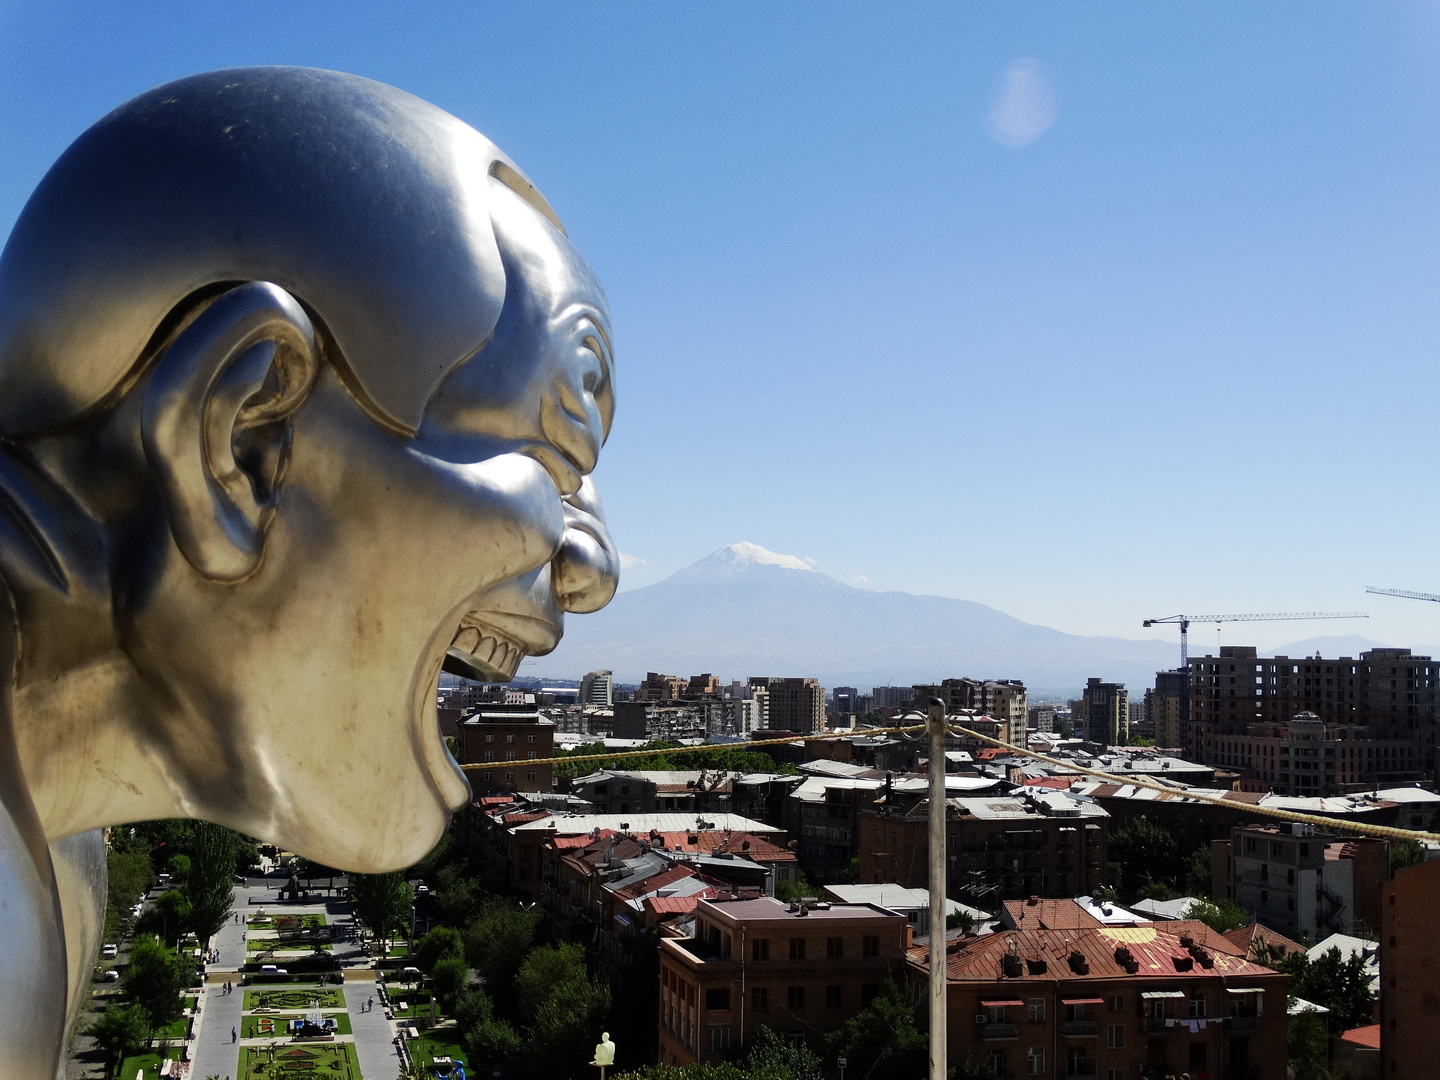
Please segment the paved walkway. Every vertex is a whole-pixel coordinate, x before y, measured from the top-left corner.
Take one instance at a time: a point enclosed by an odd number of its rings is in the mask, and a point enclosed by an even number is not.
[[[346,980],[344,990],[361,1071],[365,1077],[383,1080],[398,1072],[400,1061],[394,1042],[395,1030],[393,1022],[386,1019],[378,997],[373,979]],[[376,1000],[373,1009],[367,1012],[361,1011],[367,999],[373,996]]]
[[[238,1043],[231,1043],[231,1028],[239,1030],[243,999],[243,988],[237,986],[231,994],[223,994],[221,984],[206,982],[197,1037],[193,1045],[193,1061],[189,1075],[199,1080],[212,1076],[237,1080],[239,1049]]]

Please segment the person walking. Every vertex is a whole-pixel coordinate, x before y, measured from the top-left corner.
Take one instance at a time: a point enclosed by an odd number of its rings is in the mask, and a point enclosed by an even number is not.
[[[238,1038],[238,1034],[236,1028],[232,1026],[232,1044],[236,1042]]]

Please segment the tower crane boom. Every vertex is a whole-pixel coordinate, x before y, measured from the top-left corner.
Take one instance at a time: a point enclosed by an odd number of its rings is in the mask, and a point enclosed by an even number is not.
[[[1406,590],[1377,588],[1372,586],[1366,586],[1366,593],[1435,602],[1440,602],[1440,594],[1435,594]]]

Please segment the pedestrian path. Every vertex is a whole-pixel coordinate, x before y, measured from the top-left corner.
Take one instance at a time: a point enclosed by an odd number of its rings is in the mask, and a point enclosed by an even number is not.
[[[396,1032],[393,1022],[386,1019],[373,979],[347,979],[343,986],[361,1071],[366,1077],[386,1078],[398,1073],[400,1059],[394,1040]],[[367,999],[375,998],[374,1008],[368,1011],[362,1011]]]
[[[237,985],[232,993],[224,994],[222,984],[206,982],[201,1008],[190,1076],[201,1079],[216,1075],[225,1080],[238,1080],[239,1044],[232,1041],[231,1030],[240,1028],[243,996],[243,990]]]

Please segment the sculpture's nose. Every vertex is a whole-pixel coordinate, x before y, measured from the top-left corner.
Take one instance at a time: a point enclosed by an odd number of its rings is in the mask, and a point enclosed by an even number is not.
[[[578,491],[564,499],[565,532],[563,543],[552,565],[552,583],[557,597],[565,610],[577,613],[593,612],[605,606],[613,596],[618,585],[619,557],[605,522],[601,503],[592,479],[586,476]]]

